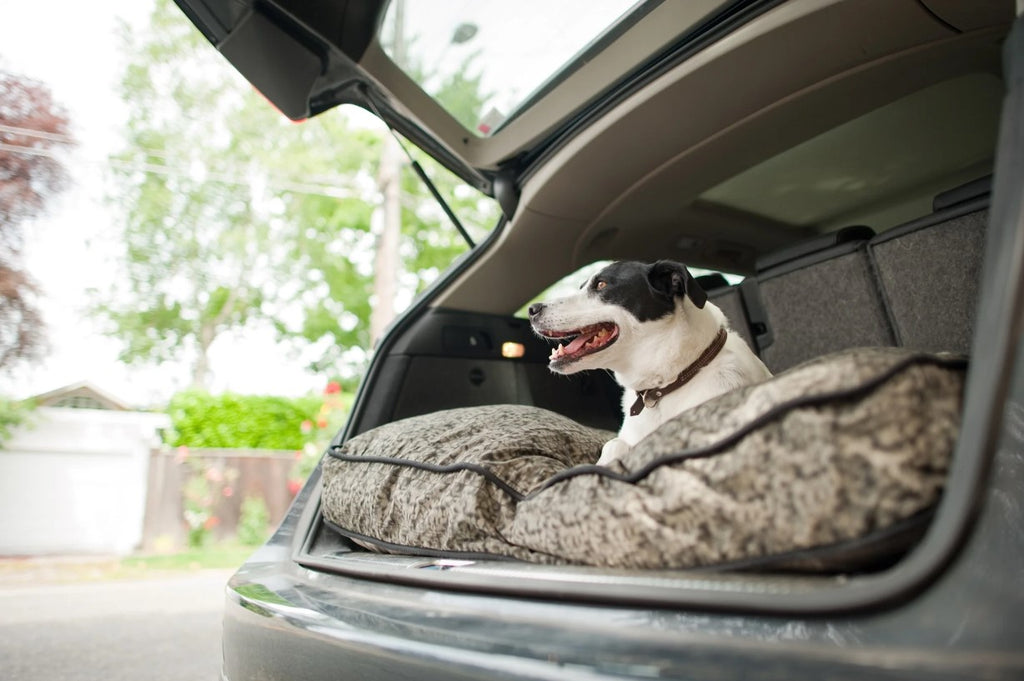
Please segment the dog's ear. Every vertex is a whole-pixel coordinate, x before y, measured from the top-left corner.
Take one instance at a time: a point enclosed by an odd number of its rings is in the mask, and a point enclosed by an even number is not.
[[[666,260],[662,260],[650,265],[648,273],[648,281],[652,289],[668,297],[688,296],[697,308],[703,309],[708,298],[705,292],[682,263]]]

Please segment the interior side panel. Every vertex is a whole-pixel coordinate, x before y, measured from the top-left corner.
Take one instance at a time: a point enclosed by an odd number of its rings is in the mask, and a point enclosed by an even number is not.
[[[461,407],[508,403],[522,405],[529,396],[520,393],[516,379],[517,367],[508,361],[473,359],[469,358],[411,357],[403,382],[403,387],[393,416],[396,420],[430,412]]]
[[[891,311],[899,343],[904,346],[933,351],[969,352],[975,324],[985,228],[988,221],[988,210],[982,210],[931,225],[913,226],[891,238],[873,244],[870,251],[876,264],[883,293]]]
[[[373,393],[351,434],[356,434],[387,422],[439,410],[493,404],[520,404],[537,406],[557,412],[591,426],[617,431],[621,424],[620,389],[609,373],[585,372],[569,376],[554,374],[546,368],[551,347],[533,334],[527,321],[519,318],[448,310],[427,309],[389,350],[373,383]]]

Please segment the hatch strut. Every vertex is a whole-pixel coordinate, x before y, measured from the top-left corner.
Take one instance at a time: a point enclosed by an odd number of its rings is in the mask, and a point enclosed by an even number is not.
[[[471,249],[475,247],[475,243],[462,224],[419,163],[413,156],[394,127],[382,116],[376,106],[370,93],[366,92],[364,98],[376,116],[385,123],[389,131],[409,160],[412,168],[430,192],[439,205]]]

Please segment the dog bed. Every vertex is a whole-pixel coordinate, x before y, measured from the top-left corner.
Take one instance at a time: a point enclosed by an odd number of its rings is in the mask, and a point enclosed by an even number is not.
[[[621,568],[688,568],[713,565],[754,566],[816,565],[814,549],[837,550],[836,556],[875,559],[908,540],[903,528],[915,526],[940,497],[958,430],[965,359],[950,356],[915,353],[896,348],[868,348],[845,351],[807,362],[767,381],[722,395],[670,420],[609,467],[594,466],[603,443],[615,434],[585,427],[553,412],[529,406],[501,405],[448,410],[402,420],[371,430],[331,449],[323,467],[322,513],[328,525],[372,550],[451,557],[508,558],[551,564],[576,564]]]

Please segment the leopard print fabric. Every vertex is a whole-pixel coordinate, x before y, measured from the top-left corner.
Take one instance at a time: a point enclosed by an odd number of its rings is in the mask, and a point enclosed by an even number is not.
[[[942,489],[959,426],[964,362],[892,348],[849,350],[805,363],[758,385],[745,387],[714,399],[672,419],[607,468],[590,467],[610,433],[590,429],[538,408],[508,405],[452,410],[393,423],[354,438],[324,463],[323,513],[329,523],[375,548],[510,557],[538,562],[628,568],[685,568],[769,556],[864,537],[934,505]],[[422,465],[469,468],[425,470]]]

